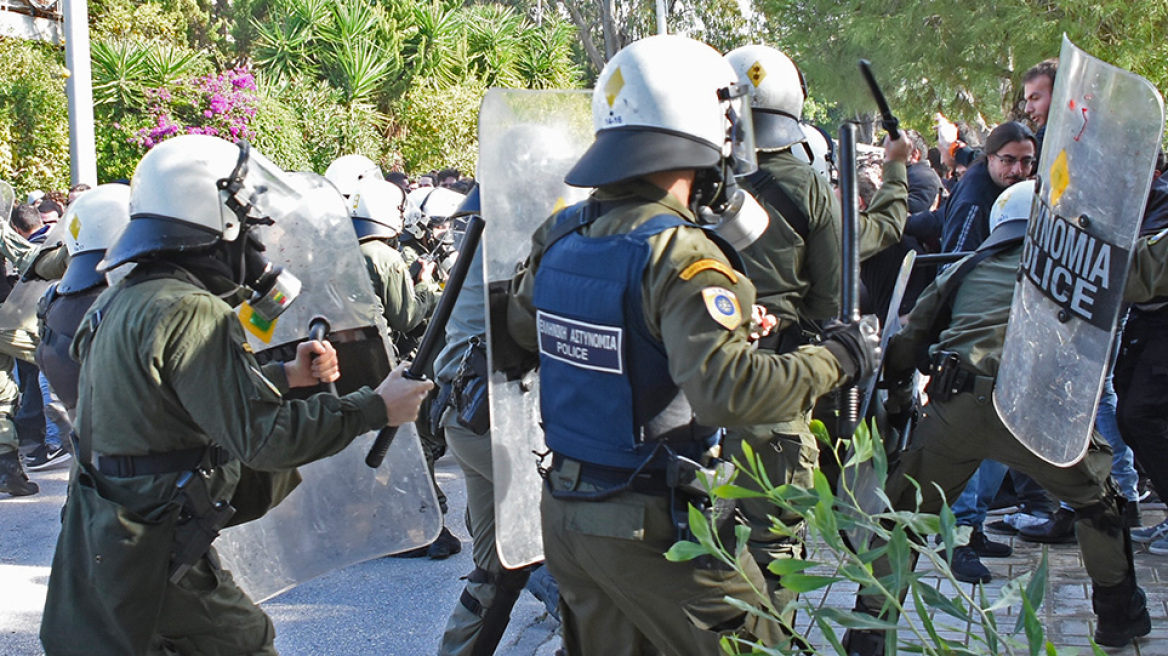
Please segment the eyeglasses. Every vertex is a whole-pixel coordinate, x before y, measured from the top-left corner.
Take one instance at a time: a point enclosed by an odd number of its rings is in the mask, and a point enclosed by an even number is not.
[[[1008,155],[999,155],[995,153],[993,156],[1006,166],[1011,168],[1020,163],[1026,168],[1030,169],[1035,163],[1037,158],[1031,157],[1016,158]]]

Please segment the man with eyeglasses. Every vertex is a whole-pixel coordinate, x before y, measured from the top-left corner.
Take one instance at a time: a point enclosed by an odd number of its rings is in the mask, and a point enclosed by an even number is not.
[[[996,127],[986,140],[985,155],[970,166],[948,202],[942,222],[942,248],[943,252],[970,251],[976,249],[989,234],[988,215],[992,204],[1005,189],[1030,177],[1037,157],[1037,141],[1031,130],[1019,122],[1007,122]]]

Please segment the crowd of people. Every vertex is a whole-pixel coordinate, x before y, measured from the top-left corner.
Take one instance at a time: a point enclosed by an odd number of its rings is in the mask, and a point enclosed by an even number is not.
[[[857,170],[860,312],[903,322],[881,354],[877,320],[840,321],[844,215],[835,142],[801,120],[807,85],[794,62],[773,47],[747,46],[722,54],[685,36],[658,36],[630,44],[603,67],[592,101],[595,140],[564,177],[566,185],[594,190],[586,200],[560,208],[547,198],[546,221],[532,229],[530,252],[510,280],[486,280],[480,251],[459,253],[459,231],[492,191],[452,168],[411,178],[358,155],[341,156],[324,174],[349,212],[356,242],[399,362],[412,359],[456,258],[474,258],[426,382],[406,378],[400,365],[382,381],[342,394],[288,395],[344,376],[329,340],[304,339],[285,362],[259,362],[234,307],[246,302],[255,325],[270,326],[298,295],[300,284],[267,259],[258,228],[297,216],[289,177],[245,144],[192,134],[163,142],[143,156],[132,182],[37,195],[14,207],[0,234],[0,253],[9,265],[9,307],[41,322],[9,326],[0,312],[0,492],[19,497],[39,491],[24,471],[73,464],[41,634],[47,653],[274,653],[272,623],[221,568],[211,543],[220,528],[261,515],[296,487],[295,467],[337,453],[363,432],[415,421],[430,468],[449,449],[465,473],[474,566],[439,644],[440,655],[494,653],[522,589],[532,589],[561,621],[565,654],[709,654],[755,642],[789,652],[806,646],[794,629],[795,595],[772,561],[804,557],[799,518],[760,498],[741,499],[726,517],[750,528],[740,572],[703,559],[675,563],[662,555],[676,542],[694,537],[687,508],[710,506],[694,472],[724,473],[751,453],[770,484],[811,487],[816,469],[832,469],[809,425],[813,417],[832,419],[821,400],[882,371],[889,427],[914,426],[910,443],[893,460],[886,495],[896,509],[936,513],[947,499],[970,538],[951,552],[951,571],[961,582],[986,583],[994,576],[982,560],[1012,553],[986,531],[1042,542],[1078,541],[1092,586],[1098,644],[1119,647],[1152,632],[1145,596],[1136,579],[1131,543],[1168,555],[1168,521],[1144,528],[1139,507],[1143,486],[1168,491],[1161,330],[1168,304],[1164,157],[1161,153],[1124,299],[1126,323],[1115,345],[1088,453],[1067,467],[1050,464],[1009,431],[992,404],[1051,106],[1058,61],[1042,61],[1026,74],[1017,118],[984,131],[937,116],[936,146],[911,129],[864,150]],[[541,518],[545,563],[509,569],[497,549],[493,439],[487,380],[539,376],[539,424],[545,440]],[[842,640],[848,655],[879,656],[887,648],[884,630],[852,629]],[[915,267],[903,298],[893,294],[901,263],[909,252],[953,254],[949,264]],[[435,542],[401,555],[445,558],[463,548],[445,526]],[[889,619],[887,598],[861,591],[855,610]],[[987,526],[988,509],[1005,505],[1019,510]],[[901,566],[886,552],[871,565],[878,574]],[[916,371],[928,377],[923,406]]]

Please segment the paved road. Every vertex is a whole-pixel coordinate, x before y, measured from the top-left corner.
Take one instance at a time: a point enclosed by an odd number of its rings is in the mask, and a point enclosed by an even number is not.
[[[402,656],[434,654],[448,616],[464,585],[459,579],[473,570],[469,538],[464,525],[465,491],[460,470],[449,455],[437,463],[438,480],[450,499],[449,527],[463,539],[463,552],[444,561],[387,558],[356,565],[315,580],[262,604],[276,625],[278,650],[285,656],[383,654]],[[0,656],[25,656],[43,653],[37,636],[67,477],[67,469],[33,474],[43,490],[38,495],[18,499],[0,495]],[[548,616],[541,602],[525,592],[518,603],[499,653],[511,656],[552,656],[559,646],[558,623]]]
[[[449,456],[438,463],[438,478],[450,501],[449,527],[464,540],[464,552],[444,561],[381,559],[353,566],[308,583],[262,605],[277,625],[277,646],[284,656],[381,654],[408,656],[435,654],[437,641],[463,584],[458,580],[473,568],[469,554],[470,546],[462,520],[465,504],[465,493],[460,470]],[[41,655],[37,632],[65,489],[66,471],[35,474],[43,489],[39,495],[20,499],[0,497],[0,656]],[[1076,545],[1054,545],[1049,548],[1050,578],[1042,615],[1049,637],[1058,647],[1074,646],[1086,654],[1087,637],[1094,629],[1088,583]],[[1147,591],[1154,627],[1152,635],[1123,650],[1106,650],[1112,656],[1168,656],[1168,558],[1146,554],[1141,547],[1137,553],[1138,578]],[[559,645],[556,622],[548,616],[541,603],[526,593],[521,597],[499,652],[505,656],[553,656]],[[1016,553],[1010,558],[984,561],[996,577],[986,591],[992,599],[1007,579],[1032,570],[1041,559],[1044,547],[1012,539]],[[811,594],[814,601],[850,609],[856,590],[839,583]],[[1146,524],[1164,518],[1163,504],[1144,509]],[[813,644],[825,644],[814,629],[810,631]],[[943,589],[950,584],[933,581]]]

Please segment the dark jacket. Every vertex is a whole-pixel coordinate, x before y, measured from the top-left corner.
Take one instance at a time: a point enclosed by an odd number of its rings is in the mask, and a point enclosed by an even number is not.
[[[941,179],[926,161],[922,161],[907,167],[908,188],[909,186],[908,212],[912,214],[931,209],[933,203],[936,199],[941,189]]]
[[[991,206],[1004,189],[994,182],[989,173],[985,159],[968,168],[946,205],[946,210],[942,218],[941,227],[942,231],[941,248],[943,252],[967,251],[976,249],[989,235],[988,217]]]

